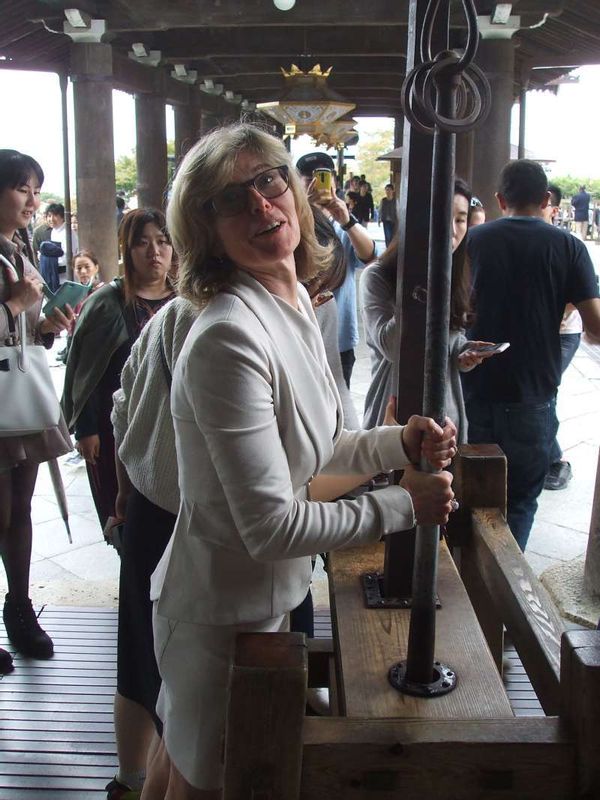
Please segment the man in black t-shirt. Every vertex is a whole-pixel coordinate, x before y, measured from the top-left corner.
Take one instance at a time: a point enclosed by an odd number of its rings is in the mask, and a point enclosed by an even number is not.
[[[557,389],[561,378],[561,353],[559,328],[566,303],[573,303],[580,312],[586,332],[594,339],[600,340],[600,302],[594,268],[583,243],[565,231],[547,224],[542,216],[550,198],[546,176],[539,163],[523,159],[508,163],[502,171],[497,198],[504,217],[469,231],[468,250],[472,266],[476,321],[468,337],[475,340],[510,343],[510,348],[463,376],[470,443],[497,442],[506,454],[508,465],[508,523],[521,549],[525,549],[549,463],[550,449],[558,427],[555,409]]]

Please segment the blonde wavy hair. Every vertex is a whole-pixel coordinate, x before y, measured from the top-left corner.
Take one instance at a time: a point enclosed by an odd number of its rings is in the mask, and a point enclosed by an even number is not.
[[[289,171],[289,190],[293,193],[300,230],[300,242],[294,253],[298,281],[307,281],[330,266],[332,247],[319,245],[315,235],[314,219],[302,182],[282,142],[255,125],[239,123],[215,129],[199,140],[187,153],[180,165],[174,180],[167,210],[168,229],[179,258],[178,286],[180,294],[201,307],[231,283],[235,265],[223,255],[223,246],[215,230],[215,218],[207,203],[231,182],[238,155],[247,151],[258,155],[269,168],[287,164]]]

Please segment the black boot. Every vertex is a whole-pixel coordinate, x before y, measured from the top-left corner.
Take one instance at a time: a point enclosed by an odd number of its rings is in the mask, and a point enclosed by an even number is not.
[[[5,600],[3,618],[8,638],[17,650],[23,655],[38,659],[47,659],[53,656],[54,650],[52,640],[42,629],[39,624],[30,599],[19,602],[14,602],[7,593]]]
[[[14,670],[13,662],[12,657],[9,652],[0,647],[0,675],[8,674]]]

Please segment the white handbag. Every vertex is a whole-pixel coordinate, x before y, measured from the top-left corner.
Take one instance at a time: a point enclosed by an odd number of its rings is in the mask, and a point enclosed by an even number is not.
[[[22,436],[40,432],[58,425],[61,411],[58,399],[53,384],[44,346],[27,345],[25,313],[20,313],[16,320],[17,330],[11,330],[9,337],[0,350],[0,438]]]

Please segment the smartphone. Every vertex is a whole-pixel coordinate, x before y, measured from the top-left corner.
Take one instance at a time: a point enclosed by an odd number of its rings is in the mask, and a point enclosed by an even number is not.
[[[471,348],[473,353],[500,353],[506,351],[510,347],[510,343],[506,342],[499,343],[479,346]]]
[[[319,198],[319,202],[327,203],[331,198],[331,191],[333,184],[333,180],[332,171],[325,168],[314,170],[313,175],[315,182],[315,188]]]

